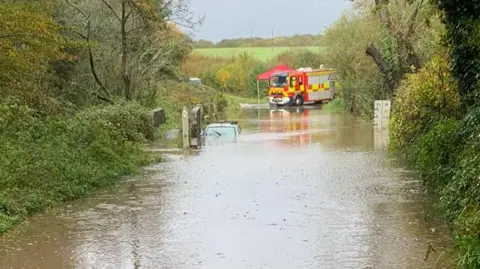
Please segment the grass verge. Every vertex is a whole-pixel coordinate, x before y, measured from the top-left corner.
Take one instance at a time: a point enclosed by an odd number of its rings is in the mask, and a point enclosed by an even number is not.
[[[339,98],[336,98],[331,101],[323,106],[323,109],[328,112],[333,113],[341,113],[345,111],[345,104],[344,100]]]

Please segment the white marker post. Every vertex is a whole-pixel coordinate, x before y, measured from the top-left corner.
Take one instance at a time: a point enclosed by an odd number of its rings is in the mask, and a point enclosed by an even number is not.
[[[183,107],[182,116],[182,130],[183,144],[183,148],[188,148],[190,147],[189,128],[189,116],[188,109],[185,107]]]
[[[388,128],[389,119],[391,108],[391,101],[389,100],[375,100],[374,113],[374,127],[384,129]]]
[[[388,130],[389,120],[391,109],[391,100],[375,100],[374,109],[374,145],[375,149],[383,149],[387,146],[388,140],[388,134],[389,134]]]

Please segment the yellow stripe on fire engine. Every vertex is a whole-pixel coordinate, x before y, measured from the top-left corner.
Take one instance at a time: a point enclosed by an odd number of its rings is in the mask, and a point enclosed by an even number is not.
[[[288,96],[287,93],[282,89],[284,88],[270,88],[269,95],[277,95]]]
[[[312,84],[311,87],[311,89],[308,89],[307,92],[312,92],[322,90],[320,86],[320,84]]]
[[[307,77],[308,76],[320,76],[328,74],[332,74],[335,73],[330,70],[322,70],[324,71],[320,71],[306,72]]]

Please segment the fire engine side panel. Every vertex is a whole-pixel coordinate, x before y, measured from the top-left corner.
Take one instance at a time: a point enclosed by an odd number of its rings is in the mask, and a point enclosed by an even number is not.
[[[330,73],[328,72],[316,72],[314,73],[310,73],[308,77],[308,81],[307,92],[306,97],[307,95],[306,101],[319,101],[327,99],[331,99],[333,95],[332,90],[330,87],[329,79]]]
[[[309,88],[307,91],[306,97],[307,95],[306,101],[317,101],[321,100],[320,97],[319,87],[320,81],[320,76],[309,76]]]

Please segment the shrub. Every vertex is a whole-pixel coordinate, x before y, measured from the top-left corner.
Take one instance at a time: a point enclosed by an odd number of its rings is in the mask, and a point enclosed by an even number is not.
[[[455,240],[458,257],[458,264],[460,268],[480,268],[480,161],[480,143],[478,138],[480,137],[480,109],[476,108],[471,110],[463,120],[459,122],[458,133],[463,137],[459,153],[455,159],[455,166],[453,176],[450,182],[444,189],[441,200],[447,219],[454,223],[455,233]]]
[[[401,152],[410,145],[415,143],[417,138],[428,131],[435,123],[438,119],[456,117],[459,111],[460,101],[454,82],[449,71],[448,61],[443,57],[436,57],[426,64],[424,68],[417,73],[409,76],[397,91],[397,95],[393,104],[390,128],[392,134],[390,140],[390,148]]]
[[[399,152],[406,153],[409,160],[419,171],[425,183],[440,195],[440,206],[447,221],[452,224],[455,238],[455,246],[458,256],[458,268],[480,268],[480,158],[478,154],[480,150],[480,107],[470,108],[463,118],[458,117],[459,112],[459,98],[447,68],[447,62],[441,58],[436,58],[417,74],[410,76],[403,85],[394,104],[391,126],[391,148]]]
[[[4,232],[23,218],[65,201],[72,200],[86,195],[94,188],[113,184],[123,175],[135,172],[138,166],[148,163],[149,157],[137,146],[146,138],[151,137],[153,129],[145,110],[135,104],[127,104],[102,107],[93,107],[70,118],[58,118],[40,119],[28,116],[28,109],[14,104],[1,104],[2,112],[10,111],[22,115],[20,120],[12,120],[16,116],[11,113],[0,113],[0,124],[6,127],[0,136],[0,215],[0,233]]]
[[[442,202],[443,206],[447,212],[447,218],[452,221],[456,219],[465,208],[469,208],[480,204],[480,187],[479,183],[480,167],[480,158],[478,154],[480,151],[480,142],[477,140],[480,135],[480,109],[476,108],[471,110],[464,119],[458,123],[457,133],[461,139],[457,146],[455,157],[453,161],[454,168],[453,175],[449,183],[445,188],[442,194]]]
[[[183,70],[192,76],[197,76],[201,78],[204,85],[207,85],[221,92],[233,94],[246,97],[251,96],[249,97],[257,96],[256,76],[265,71],[267,68],[264,63],[255,59],[251,55],[244,53],[235,57],[224,59],[193,55],[183,65]]]
[[[409,155],[414,155],[415,166],[420,172],[424,180],[429,186],[435,190],[441,190],[451,179],[453,175],[452,164],[455,157],[458,145],[458,138],[456,135],[456,130],[457,122],[453,119],[438,121],[433,128],[424,135],[419,137],[415,146],[410,148],[416,152]]]

